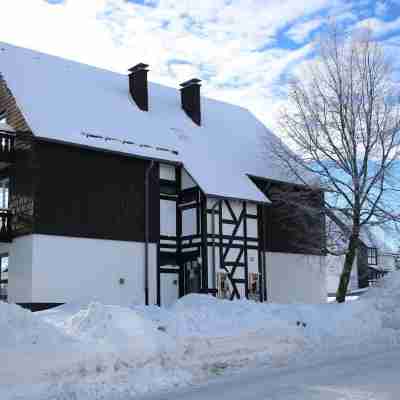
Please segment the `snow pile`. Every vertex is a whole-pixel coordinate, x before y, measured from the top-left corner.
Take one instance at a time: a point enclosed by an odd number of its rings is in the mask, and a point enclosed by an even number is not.
[[[62,340],[65,340],[64,335],[51,325],[35,314],[16,305],[0,302],[0,338],[1,347],[5,349],[16,348],[17,346],[44,345],[55,345]]]
[[[95,302],[90,304],[66,320],[63,328],[66,333],[78,340],[97,346],[101,346],[101,351],[109,353],[108,358],[112,359],[113,367],[121,362],[120,353],[124,354],[124,362],[133,368],[143,367],[148,364],[161,365],[167,362],[176,352],[175,342],[155,323],[145,318],[133,310],[128,308],[116,306],[108,306]]]
[[[168,332],[175,337],[181,352],[180,359],[183,364],[211,364],[223,362],[228,364],[241,365],[252,359],[262,357],[273,358],[277,364],[285,361],[289,354],[304,348],[305,342],[304,333],[297,324],[297,318],[283,318],[279,316],[280,306],[261,304],[245,300],[235,301],[219,300],[209,296],[192,294],[180,299],[172,309],[173,318],[169,317],[166,323]]]
[[[393,329],[400,336],[400,271],[389,273],[386,278],[381,280],[376,287],[372,288],[365,296],[363,300],[367,303],[371,303],[382,320],[382,327],[388,329]]]
[[[245,300],[231,301],[221,300],[205,295],[190,295],[181,299],[170,309],[140,306],[130,308],[93,303],[84,305],[65,305],[49,311],[33,314],[14,305],[0,304],[1,354],[9,362],[0,364],[0,398],[6,400],[12,399],[99,398],[125,399],[140,393],[186,384],[220,373],[228,368],[262,364],[274,367],[298,366],[391,348],[400,344],[400,272],[392,273],[377,287],[372,289],[358,300],[343,304],[296,305],[261,304]]]
[[[166,336],[164,333],[157,329],[157,325],[151,321],[147,320],[131,309],[117,306],[107,306],[97,302],[88,305],[88,307],[81,310],[70,318],[68,318],[64,326],[66,333],[83,340],[105,344],[118,345],[128,344],[133,346],[136,339],[139,337],[145,339],[140,342],[140,347],[151,352],[157,352],[159,344],[165,342]]]
[[[299,304],[286,305],[278,304],[260,304],[245,300],[233,301],[219,300],[209,296],[199,295],[190,295],[178,300],[164,321],[168,333],[175,337],[181,352],[179,359],[183,363],[217,363],[223,361],[229,364],[239,365],[259,360],[272,366],[306,362],[331,358],[384,348],[400,342],[400,272],[390,274],[377,288],[372,288],[368,294],[356,301],[343,304],[334,303],[313,305]]]
[[[57,320],[57,325],[68,335],[92,348],[92,354],[87,358],[82,360],[79,366],[79,370],[74,369],[71,374],[66,371],[61,371],[62,385],[55,388],[52,393],[56,394],[65,391],[66,387],[78,397],[89,398],[100,389],[102,393],[107,393],[124,398],[129,395],[151,391],[155,388],[161,388],[181,384],[191,379],[190,374],[175,368],[176,343],[158,324],[131,308],[101,304],[96,301],[65,317],[64,324]],[[64,313],[69,307],[60,307]],[[47,314],[47,318],[50,322],[52,317]],[[107,388],[104,388],[104,382],[107,382]]]
[[[153,322],[131,309],[122,307],[92,303],[78,307],[68,305],[39,313],[32,313],[15,305],[1,304],[0,311],[0,328],[5,333],[4,340],[0,342],[0,353],[9,362],[0,364],[0,399],[35,399],[39,400],[59,398],[98,398],[99,393],[123,399],[144,392],[183,384],[192,380],[191,374],[175,367],[176,342]]]

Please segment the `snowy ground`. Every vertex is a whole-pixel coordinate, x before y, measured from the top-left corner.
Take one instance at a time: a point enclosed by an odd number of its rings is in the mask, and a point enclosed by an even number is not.
[[[68,305],[44,312],[33,314],[14,305],[0,304],[0,400],[95,399],[125,400],[144,393],[169,390],[179,387],[196,384],[246,368],[258,367],[271,372],[289,367],[299,370],[317,363],[334,363],[346,357],[358,357],[362,354],[400,349],[400,272],[390,274],[381,286],[347,304],[294,305],[259,304],[244,300],[232,302],[218,300],[208,296],[194,295],[185,297],[168,310],[155,307],[139,307],[125,308],[94,303],[87,305]]]
[[[273,369],[265,367],[254,369],[238,374],[216,379],[205,384],[172,391],[166,393],[145,395],[136,400],[166,400],[170,399],[179,400],[266,400],[398,400],[400,388],[398,365],[400,358],[400,349],[396,351],[375,353],[354,357],[347,357],[338,361],[324,363],[303,368],[295,368]]]

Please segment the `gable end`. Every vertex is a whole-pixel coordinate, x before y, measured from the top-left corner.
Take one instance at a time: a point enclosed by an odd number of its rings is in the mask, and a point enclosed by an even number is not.
[[[7,85],[4,79],[0,76],[0,111],[5,112],[7,124],[9,125],[17,131],[31,131],[24,117],[17,104],[15,99]]]

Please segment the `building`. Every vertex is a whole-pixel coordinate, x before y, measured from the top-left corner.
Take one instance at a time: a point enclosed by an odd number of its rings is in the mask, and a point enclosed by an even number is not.
[[[396,235],[390,229],[380,226],[365,226],[361,228],[360,239],[360,245],[356,253],[356,257],[354,261],[348,288],[348,293],[354,293],[361,289],[363,289],[375,284],[376,280],[397,269],[400,257]],[[327,274],[327,289],[329,295],[334,296],[338,287],[341,272],[343,268],[345,257],[344,255],[328,255],[326,258]]]
[[[279,218],[281,209],[268,192],[283,185],[295,184],[275,161],[269,145],[278,140],[250,112],[240,107],[200,96],[201,82],[196,79],[183,83],[178,90],[147,81],[148,65],[139,64],[129,70],[128,76],[2,43],[0,47],[0,109],[2,121],[0,164],[6,202],[1,213],[2,254],[9,254],[8,279],[8,301],[38,309],[65,302],[95,300],[120,304],[144,303],[166,305],[189,292],[201,292],[231,298],[247,297],[278,302],[319,302],[325,299],[325,266],[322,246],[324,227],[323,216],[311,222],[314,230],[319,230],[318,248],[302,245],[304,226],[292,218],[290,231]]]

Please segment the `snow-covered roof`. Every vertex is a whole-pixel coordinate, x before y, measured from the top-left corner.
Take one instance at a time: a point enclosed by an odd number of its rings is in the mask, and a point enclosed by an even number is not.
[[[382,226],[366,226],[362,228],[360,233],[360,237],[363,242],[366,246],[378,249],[379,253],[383,254],[386,253],[396,254],[399,253],[399,240],[396,235],[390,227]]]
[[[380,254],[398,254],[400,250],[399,245],[400,241],[396,231],[388,224],[384,224],[380,225],[362,225],[360,232],[360,239],[366,247],[376,248]],[[328,235],[331,235],[333,240],[335,240],[340,237],[339,233],[349,236],[351,229],[351,223],[350,219],[345,217],[341,212],[336,211],[335,214],[338,219],[342,221],[343,227],[339,227],[333,220],[328,217],[327,222],[331,222],[333,224],[330,228]],[[346,228],[348,232],[342,232]]]
[[[287,181],[286,176],[266,148],[265,142],[278,141],[275,136],[247,110],[238,106],[202,97],[202,126],[195,125],[186,115],[181,107],[179,90],[149,82],[149,112],[140,111],[131,98],[128,89],[128,77],[124,75],[3,43],[0,43],[0,70],[34,136],[161,160],[181,163],[206,194],[262,202],[269,201],[246,175],[250,175]]]

